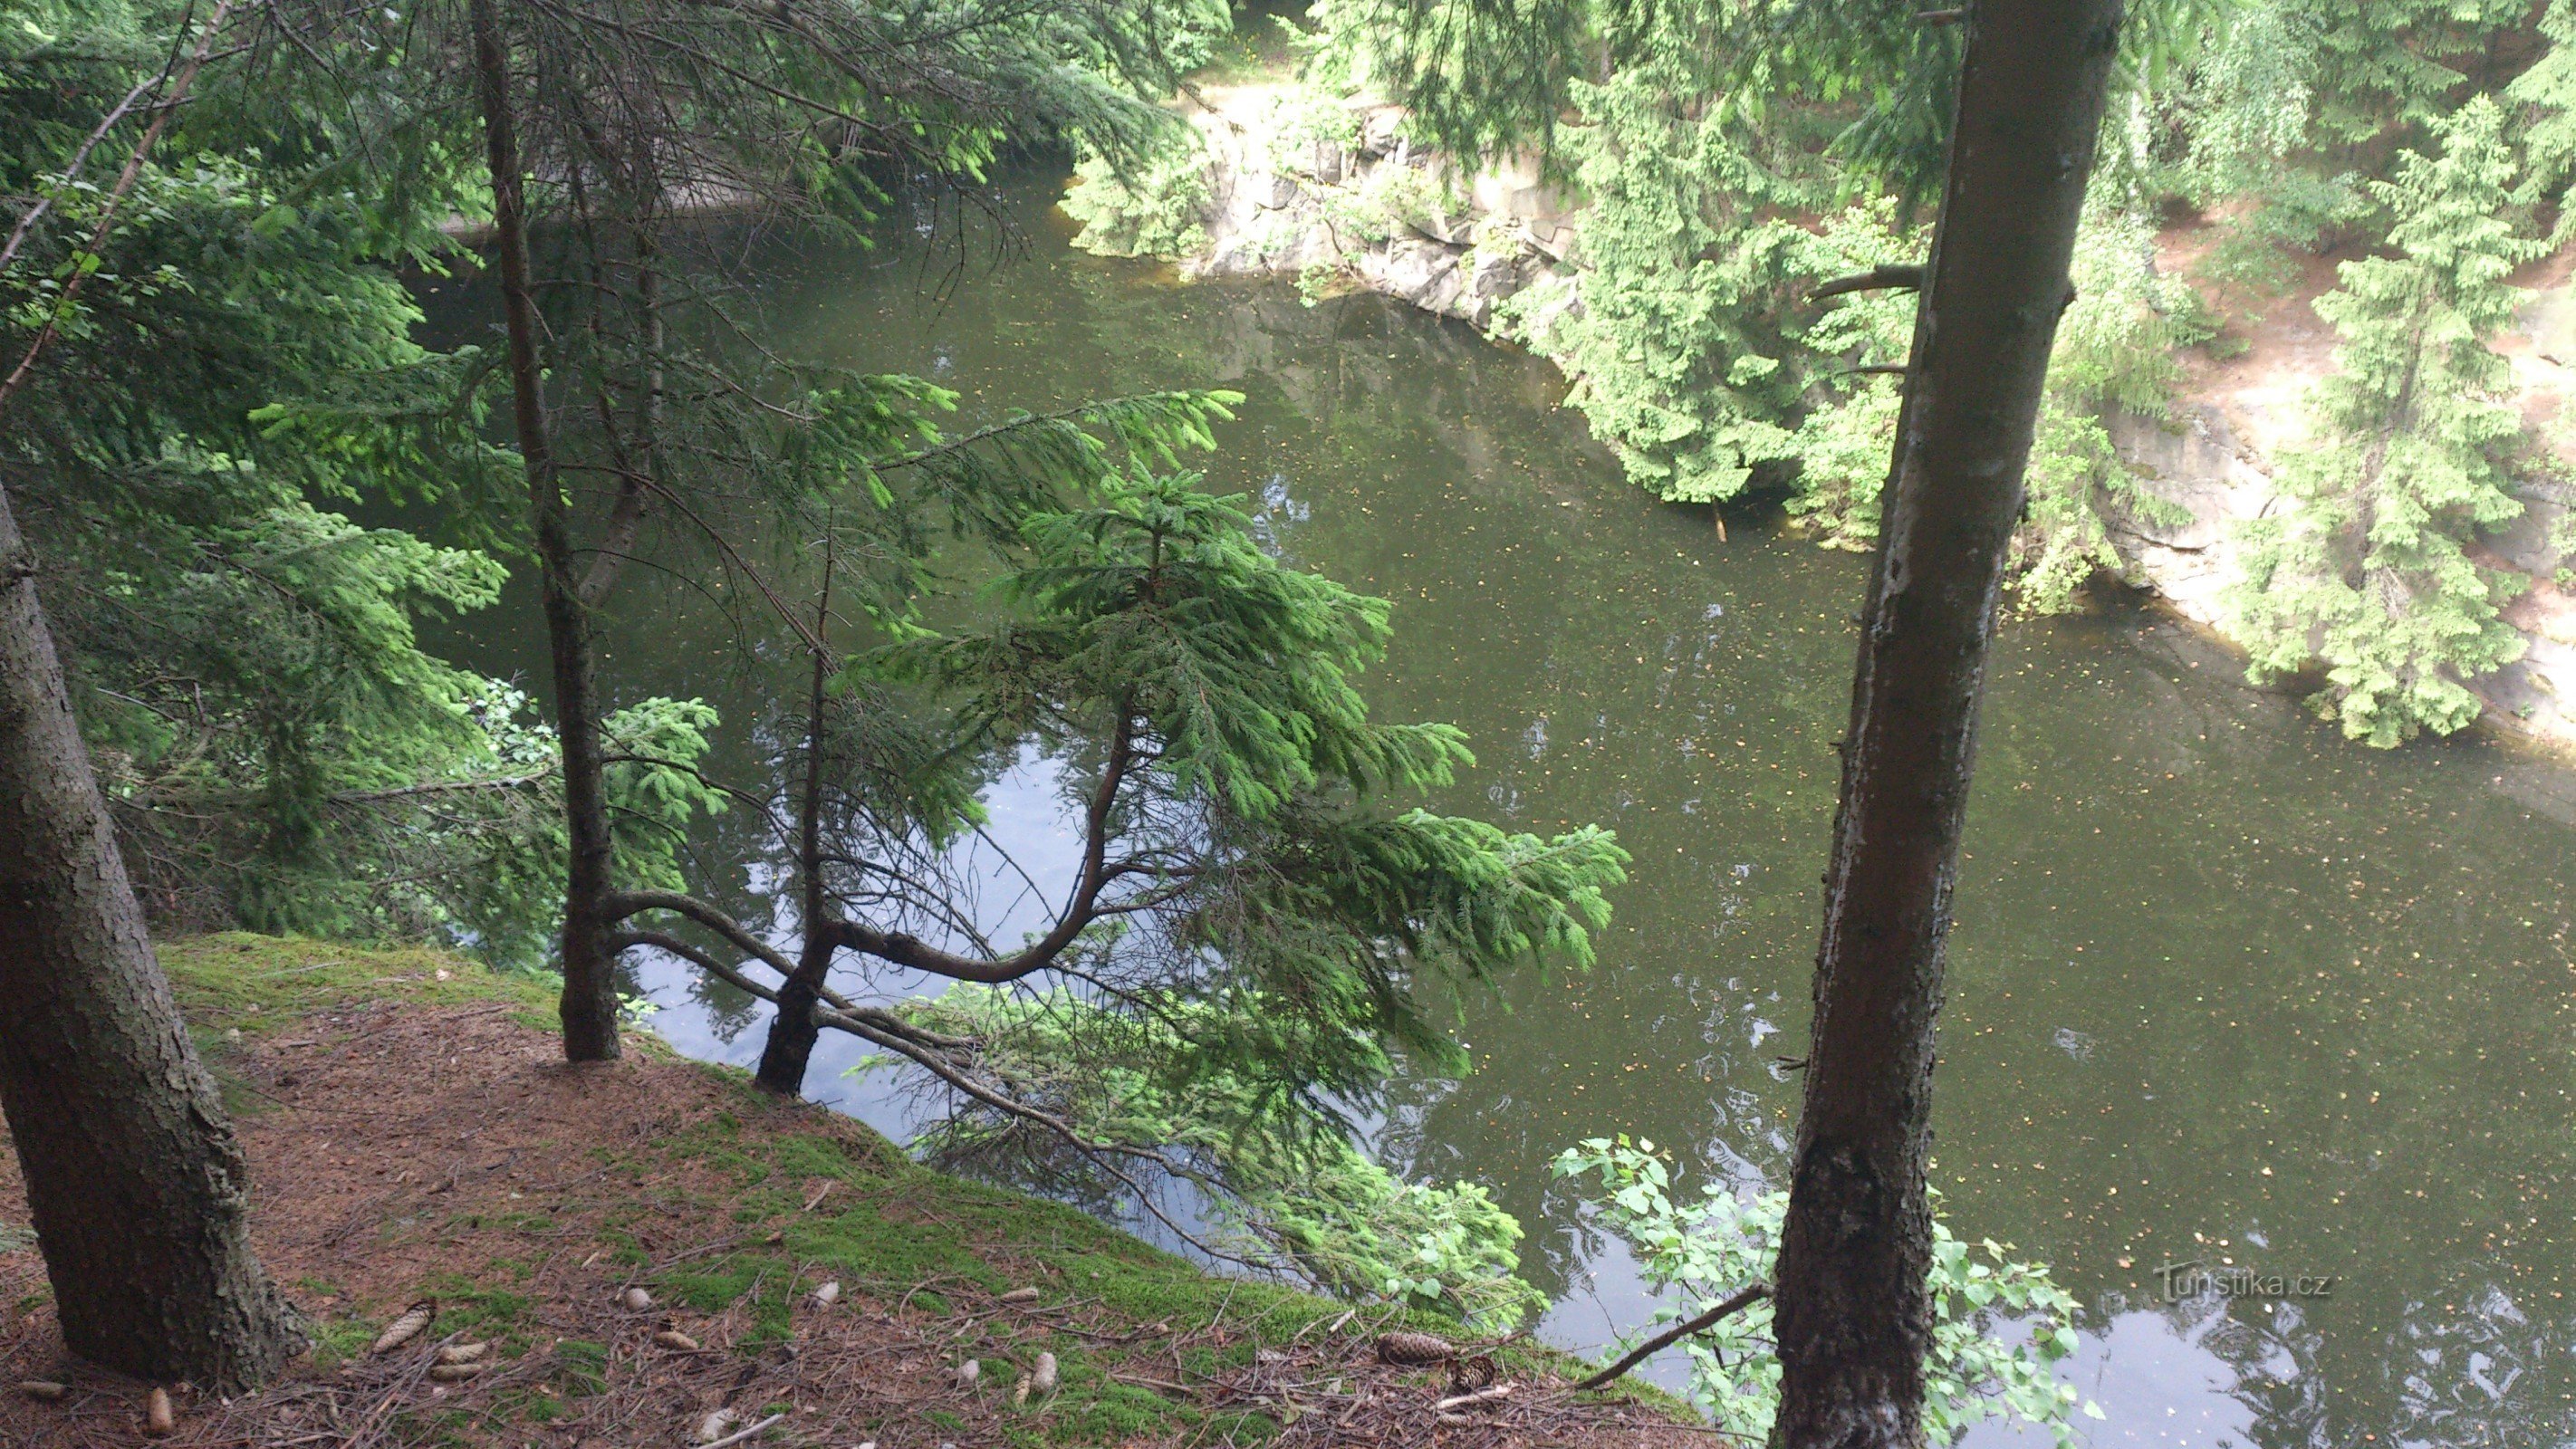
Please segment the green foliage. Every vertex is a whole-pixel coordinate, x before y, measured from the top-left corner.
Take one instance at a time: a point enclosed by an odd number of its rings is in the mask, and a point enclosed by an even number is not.
[[[1351,679],[1383,654],[1389,605],[1281,563],[1257,547],[1238,501],[1206,493],[1196,473],[1108,475],[1089,505],[1033,516],[1024,527],[1030,557],[995,589],[1009,611],[990,628],[893,644],[860,661],[864,676],[929,684],[952,708],[957,752],[1021,740],[1091,763],[1126,748],[1145,766],[1113,807],[1117,850],[1140,892],[1117,908],[1123,930],[1095,929],[1085,968],[1217,1004],[1225,1037],[1206,1046],[1232,1069],[1290,1090],[1365,1100],[1380,1087],[1390,1041],[1453,1065],[1457,1050],[1423,1018],[1419,987],[1482,980],[1522,960],[1550,956],[1585,965],[1626,858],[1607,832],[1589,827],[1550,838],[1508,833],[1479,821],[1387,807],[1384,795],[1441,788],[1471,759],[1453,727],[1373,722]]]
[[[1309,13],[1318,33],[1312,70],[1318,83],[1337,93],[1363,91],[1400,101],[1413,113],[1409,125],[1422,141],[1458,155],[1483,156],[1529,142],[1545,147],[1570,100],[1572,87],[1589,70],[1590,5],[1562,0],[1510,0],[1506,3],[1415,4],[1405,0],[1316,0]]]
[[[412,340],[420,319],[393,265],[439,272],[460,249],[439,227],[490,211],[460,4],[356,12],[324,6],[238,7],[96,256],[80,250],[150,106],[108,123],[76,177],[74,159],[118,100],[192,40],[199,11],[96,0],[0,0],[0,188],[49,207],[0,281],[0,335],[13,359],[48,324],[56,338],[13,412],[0,470],[47,571],[42,581],[147,892],[166,918],[371,935],[442,933],[509,960],[536,959],[562,847],[544,733],[522,720],[524,700],[419,650],[414,621],[489,604],[525,524],[521,460],[493,440],[494,361],[473,348],[433,355]],[[850,227],[873,214],[887,173],[974,180],[1005,145],[1075,142],[1126,161],[1176,127],[1149,103],[1231,27],[1219,0],[1125,0],[1069,8],[946,0],[928,6],[830,9],[799,25],[792,45],[769,19],[635,3],[576,10],[501,7],[522,89],[512,97],[539,212],[569,224],[541,229],[537,252],[554,448],[569,478],[625,477],[692,524],[737,525],[707,504],[743,501],[797,518],[853,503],[866,610],[899,629],[942,525],[1006,537],[1042,495],[1095,473],[1102,439],[1184,441],[1210,417],[1200,399],[1136,399],[958,440],[932,421],[955,400],[919,382],[800,368],[740,345],[719,248],[665,223],[674,203],[741,195],[816,227]],[[716,799],[693,772],[707,718],[651,700],[608,723],[611,749],[669,756],[620,765],[610,783],[621,872],[672,885],[678,823]],[[432,506],[442,545],[339,516]],[[718,538],[719,568],[749,564]]]
[[[2193,293],[2157,270],[2151,230],[2141,216],[2094,207],[2080,226],[2071,272],[2077,299],[2060,319],[2046,392],[2027,476],[2027,514],[2013,544],[2012,570],[2019,606],[2036,614],[2072,610],[2083,587],[2098,575],[2118,576],[2125,568],[2109,534],[2115,524],[2187,522],[2188,512],[2149,493],[2119,457],[2103,420],[2117,413],[2160,422],[2170,414],[2170,395],[2180,379],[2179,349],[2205,335]]]
[[[916,1025],[977,1040],[987,1064],[1029,1101],[1042,1103],[1090,1142],[1156,1151],[1181,1162],[1205,1186],[1220,1249],[1288,1266],[1325,1292],[1356,1300],[1400,1303],[1504,1331],[1544,1303],[1517,1275],[1520,1226],[1476,1184],[1404,1183],[1368,1157],[1342,1130],[1269,1082],[1212,1059],[1207,1046],[1224,1040],[1227,1026],[1207,1003],[1174,996],[1127,1001],[1119,1011],[1061,989],[1026,994],[962,984],[904,1009]],[[1070,1180],[1109,1198],[1116,1187],[1096,1164],[1068,1161],[1061,1142],[1012,1117],[989,1113],[951,1118],[917,1145],[932,1161],[1064,1188]]]
[[[2048,387],[2027,475],[2028,511],[2013,545],[2012,575],[2019,607],[2034,613],[2066,612],[2092,578],[2124,568],[2109,534],[2115,523],[2179,522],[2183,511],[2150,495],[2117,456],[2103,419],[2116,412],[2161,421],[2180,373],[2177,350],[2202,334],[2191,292],[2156,269],[2150,230],[2142,218],[2096,206],[2084,218],[2072,268],[2077,300],[2060,320]],[[1812,388],[1795,443],[1803,464],[1787,507],[1830,545],[1857,549],[1876,537],[1882,483],[1888,473],[1899,394],[1893,378],[1824,374]],[[1914,313],[1910,295],[1843,301],[1804,336],[1808,347],[1855,362],[1904,356]],[[1857,272],[1920,246],[1898,244],[1879,217],[1855,211],[1827,226],[1825,240],[1842,239],[1839,265]]]
[[[2070,1415],[2102,1418],[2099,1408],[2056,1380],[2051,1367],[2076,1351],[2075,1300],[2039,1265],[2013,1260],[2009,1246],[1987,1239],[1973,1249],[1936,1218],[1930,1284],[1934,1320],[1923,1419],[1928,1443],[1952,1444],[1973,1425],[1997,1417],[2046,1428],[2062,1449],[2082,1442]],[[1556,1159],[1556,1174],[1570,1179],[1597,1173],[1604,1196],[1596,1205],[1605,1223],[1629,1245],[1649,1285],[1709,1301],[1771,1278],[1788,1197],[1783,1191],[1747,1197],[1725,1182],[1707,1182],[1697,1200],[1674,1201],[1670,1173],[1650,1142],[1623,1137],[1590,1139]],[[1725,1431],[1758,1440],[1768,1435],[1777,1407],[1781,1370],[1770,1341],[1771,1304],[1764,1300],[1730,1316],[1684,1345],[1691,1362],[1691,1398]],[[1659,1309],[1652,1327],[1678,1321],[1696,1310],[1676,1304]]]
[[[1799,468],[1787,510],[1829,547],[1864,549],[1875,540],[1901,397],[1898,379],[1855,369],[1900,364],[1909,354],[1916,305],[1913,293],[1884,291],[1846,296],[1819,313],[1801,341],[1816,357],[1795,442]],[[1822,270],[1845,275],[1920,258],[1928,238],[1896,234],[1889,207],[1851,209],[1828,219],[1822,237],[1833,249]]]
[[[437,545],[397,529],[359,526],[332,508],[368,496],[432,496],[479,486],[486,460],[468,368],[426,353],[410,339],[418,310],[371,250],[380,227],[349,194],[288,198],[303,179],[258,159],[192,148],[193,127],[176,128],[140,172],[100,256],[82,251],[130,131],[111,132],[76,182],[60,172],[101,115],[167,48],[150,30],[177,17],[103,6],[19,7],[0,19],[0,119],[12,192],[49,198],[50,212],[0,278],[0,337],[14,361],[49,322],[56,337],[10,410],[0,474],[39,558],[39,582],[132,867],[164,919],[365,935],[413,935],[493,914],[510,853],[541,849],[524,738],[490,683],[450,667],[418,647],[415,622],[482,608],[497,596],[503,570],[487,553]],[[348,417],[335,443],[286,420],[304,411]],[[87,273],[76,304],[61,300],[73,273]]]
[[[1557,309],[1543,325],[1520,329],[1534,348],[1556,361],[1576,380],[1570,400],[1620,456],[1631,477],[1670,501],[1710,502],[1737,496],[1763,464],[1784,461],[1794,452],[1786,419],[1801,386],[1783,323],[1799,290],[1827,267],[1810,233],[1777,214],[1797,193],[1763,168],[1722,113],[1693,114],[1676,104],[1671,75],[1645,67],[1620,72],[1603,85],[1573,85],[1586,124],[1560,136],[1578,183],[1591,199],[1582,234],[1581,309]]]
[[[2256,678],[2294,673],[2321,658],[2328,683],[2312,702],[2350,737],[2389,747],[2425,728],[2448,734],[2475,720],[2480,705],[2462,682],[2517,658],[2523,643],[2498,613],[2512,586],[2469,554],[2477,532],[2520,515],[2510,470],[2523,433],[2519,415],[2504,397],[2510,367],[2483,340],[2511,319],[2518,295],[2505,278],[2539,246],[2514,235],[2505,210],[2515,165],[2503,139],[2504,110],[2481,97],[2444,124],[2441,155],[2405,154],[2392,181],[2371,188],[2398,219],[2389,239],[2397,254],[2343,263],[2340,286],[2315,305],[2341,336],[2336,372],[2315,390],[2313,441],[2285,459],[2280,478],[2287,506],[2244,527],[2244,579],[2227,597],[2234,631],[2251,647]]]
[[[1508,1324],[1535,1306],[1515,1272],[1518,1227],[1476,1187],[1401,1183],[1351,1146],[1345,1112],[1377,1102],[1399,1047],[1442,1069],[1463,1069],[1463,1053],[1425,1016],[1427,998],[1549,958],[1585,966],[1627,858],[1606,832],[1588,828],[1545,839],[1404,806],[1389,798],[1447,786],[1471,759],[1454,728],[1372,721],[1353,678],[1383,655],[1390,608],[1261,550],[1237,499],[1210,495],[1199,476],[1133,465],[1104,474],[1084,500],[1025,519],[1022,552],[991,588],[1000,615],[974,631],[918,632],[854,660],[842,687],[882,704],[910,697],[924,747],[886,750],[882,731],[854,743],[880,805],[836,815],[834,897],[866,911],[872,866],[971,805],[955,764],[1036,748],[1059,761],[1092,840],[1085,868],[1109,887],[1095,916],[1046,975],[1010,991],[962,985],[900,1009],[929,1041],[972,1042],[968,1065],[994,1093],[962,1100],[929,1140],[943,1159],[1037,1184],[1088,1184],[1109,1203],[1140,1191],[1123,1166],[1176,1170],[1212,1190],[1214,1220],[1231,1243],[1334,1292]],[[1038,1130],[1028,1111],[1044,1112],[1063,1130]]]
[[[2537,61],[2506,88],[2506,97],[2522,109],[2519,132],[2526,173],[2515,197],[2520,203],[2555,206],[2558,214],[2549,242],[2560,246],[2576,234],[2576,210],[2566,206],[2566,189],[2576,178],[2576,0],[2551,0],[2538,25],[2548,46]]]
[[[2361,7],[2325,0],[2267,0],[2281,9],[2291,42],[2310,58],[2317,133],[2329,144],[2354,144],[2396,129],[2417,133],[2436,124],[2467,75],[2461,64],[2475,61],[2499,33],[2523,25],[2533,8],[2524,0],[2384,0]]]
[[[1205,250],[1209,242],[1201,220],[1210,199],[1207,158],[1198,131],[1186,125],[1174,125],[1141,158],[1122,164],[1105,155],[1085,154],[1077,164],[1075,184],[1060,204],[1080,228],[1076,240],[1084,249],[1111,256],[1187,257]]]
[[[1897,405],[1896,383],[1864,369],[1901,363],[1911,346],[1912,296],[1880,292],[1812,309],[1803,295],[1821,280],[1922,258],[1929,240],[1901,206],[1936,175],[1956,36],[1862,4],[1710,4],[1675,6],[1328,6],[1309,87],[1382,86],[1422,107],[1409,122],[1434,141],[1490,154],[1510,140],[1539,145],[1586,202],[1572,288],[1541,284],[1503,304],[1500,325],[1561,365],[1575,383],[1569,398],[1635,479],[1670,501],[1724,501],[1762,484],[1786,485],[1788,509],[1830,546],[1860,548],[1874,538]],[[2067,319],[2016,572],[2024,608],[2062,611],[2097,571],[2119,567],[2108,530],[2125,517],[2169,517],[2118,463],[2098,415],[2113,408],[2159,417],[2179,368],[2171,353],[2198,336],[2189,292],[2155,274],[2148,230],[2135,209],[2099,205],[2078,265],[2079,305]],[[1563,22],[1610,58],[1603,76],[1589,58],[1547,87],[1504,66],[1488,75],[1460,61],[1488,30],[1532,64],[1572,54],[1547,26]],[[2165,74],[2194,43],[2190,6],[2156,6],[2133,42],[2132,84]],[[1874,181],[1897,195],[1854,206]]]
[[[699,699],[680,701],[655,696],[606,716],[602,729],[613,846],[620,876],[645,889],[679,889],[684,883],[677,859],[688,823],[696,816],[723,813],[727,803],[724,794],[698,774],[695,767],[710,745],[706,734],[718,723],[717,711]]]
[[[1856,194],[1920,201],[1937,173],[1957,34],[1863,0],[1398,5],[1340,0],[1323,7],[1308,85],[1334,92],[1371,88],[1416,107],[1408,124],[1422,140],[1480,157],[1534,147],[1585,199],[1575,276],[1507,302],[1501,318],[1574,377],[1571,399],[1638,480],[1668,499],[1721,500],[1768,481],[1786,482],[1788,507],[1828,545],[1858,548],[1874,536],[1897,388],[1852,368],[1901,360],[1911,312],[1902,298],[1845,299],[1817,318],[1798,294],[1821,277],[1921,256],[1925,241],[1894,210],[1843,211]],[[2121,465],[2106,425],[2115,412],[2160,419],[2179,376],[2178,354],[2214,330],[2195,296],[2155,270],[2148,216],[2166,195],[2222,211],[2198,272],[2224,295],[2251,302],[2287,289],[2301,251],[2348,240],[2388,211],[2387,190],[2370,179],[2401,142],[2430,134],[2466,90],[2503,84],[2493,59],[2523,45],[2532,7],[2517,0],[2426,0],[2358,7],[2315,0],[2172,0],[2134,7],[2077,269],[2078,303],[2066,318],[2029,478],[2031,511],[2015,546],[2019,604],[2040,613],[2072,608],[2089,579],[2122,569],[2114,531],[2177,517]],[[2528,117],[2533,176],[2516,200],[2546,206],[2563,190],[2576,146],[2559,135],[2576,99],[2556,47],[2510,87]],[[2561,0],[2538,19],[2553,45],[2576,36],[2576,14]]]
[[[1947,104],[1961,51],[1957,28],[1921,25],[1901,0],[1685,0],[1643,4],[1632,0],[1451,0],[1425,5],[1382,0],[1327,0],[1312,11],[1320,30],[1312,73],[1318,83],[1340,91],[1365,89],[1407,105],[1417,140],[1452,154],[1482,158],[1524,149],[1551,160],[1589,107],[1583,91],[1636,71],[1660,75],[1676,111],[1720,125],[1804,135],[1858,183],[1883,181],[1909,200],[1925,196],[1947,144]]]

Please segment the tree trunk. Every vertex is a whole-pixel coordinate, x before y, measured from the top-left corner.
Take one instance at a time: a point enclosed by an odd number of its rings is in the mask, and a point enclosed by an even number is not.
[[[807,931],[797,972],[783,983],[778,993],[777,1007],[755,1078],[760,1087],[783,1097],[798,1098],[820,1030],[813,1016],[835,947],[831,932]]]
[[[2121,0],[1973,0],[1945,197],[1921,300],[1876,569],[1860,647],[1816,978],[1814,1030],[1776,1283],[1776,1333],[1785,1381],[1772,1442],[1787,1449],[1912,1449],[1920,1443],[1931,1235],[1925,1180],[1934,1043],[1958,847],[1973,765],[1974,730],[1993,624],[2057,321],[2072,296],[2068,270],[2122,16]]]
[[[212,1080],[198,1060],[155,957],[100,797],[6,494],[0,494],[0,1091],[67,1345],[77,1354],[124,1372],[230,1394],[268,1377],[304,1346],[294,1314],[262,1271],[248,1244],[246,1165]]]
[[[603,748],[589,613],[580,594],[568,511],[553,459],[546,424],[520,157],[509,90],[507,51],[493,0],[472,0],[471,14],[479,97],[485,128],[517,440],[528,480],[530,524],[540,567],[540,593],[548,632],[564,783],[568,857],[561,953],[564,987],[559,1006],[566,1058],[576,1062],[614,1059],[620,1055],[614,953],[608,944],[612,849],[606,811]]]
[[[819,592],[810,671],[807,753],[799,814],[799,881],[801,893],[803,944],[797,968],[780,987],[776,1012],[755,1079],[760,1087],[788,1098],[799,1097],[820,1028],[813,1016],[839,943],[837,933],[825,925],[828,902],[822,871],[822,804],[830,655],[826,647],[834,556],[827,524],[824,574]]]

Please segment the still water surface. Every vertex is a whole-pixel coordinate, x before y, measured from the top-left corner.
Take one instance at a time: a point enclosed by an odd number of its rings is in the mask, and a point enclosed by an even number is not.
[[[2506,748],[2470,740],[2375,753],[2340,742],[2193,634],[2146,613],[2014,625],[1998,654],[1960,890],[1937,1091],[1938,1181],[1953,1228],[2047,1262],[2089,1310],[2070,1378],[2109,1415],[2086,1429],[2103,1446],[2576,1445],[2576,1251],[2568,897],[2576,876],[2576,776]],[[1523,978],[1463,1013],[1474,1075],[1402,1082],[1377,1146],[1408,1175],[1481,1180],[1528,1226],[1524,1270],[1556,1301],[1542,1332],[1567,1346],[1595,1345],[1645,1311],[1632,1271],[1546,1164],[1579,1138],[1624,1130],[1675,1148],[1687,1179],[1777,1183],[1797,1096],[1775,1059],[1798,1056],[1864,561],[1742,524],[1721,544],[1704,513],[1657,506],[1590,440],[1551,369],[1452,325],[1366,295],[1306,306],[1286,284],[1179,284],[1157,268],[1074,253],[1038,189],[1000,195],[1027,233],[1024,255],[960,272],[900,231],[875,251],[787,255],[763,271],[770,344],[790,354],[927,376],[961,392],[967,422],[1144,388],[1226,385],[1248,396],[1207,471],[1258,502],[1266,542],[1288,559],[1395,601],[1396,645],[1364,686],[1381,717],[1450,720],[1468,731],[1481,763],[1439,807],[1537,831],[1588,821],[1614,827],[1637,859],[1590,975]],[[608,674],[619,694],[705,695],[727,713],[714,769],[756,779],[777,759],[780,674],[743,650],[700,585],[631,575],[612,623]],[[753,1061],[766,1023],[670,967],[645,964],[666,1034],[707,1058]],[[995,837],[1043,865],[1068,841],[1047,762],[1029,759],[993,795]],[[752,904],[777,877],[740,811],[698,840],[701,888]],[[457,644],[480,667],[541,679],[533,611],[521,595]],[[2332,1279],[2324,1296],[2163,1298],[2157,1267]],[[814,1090],[898,1132],[905,1106],[835,1072],[857,1053],[827,1040]]]

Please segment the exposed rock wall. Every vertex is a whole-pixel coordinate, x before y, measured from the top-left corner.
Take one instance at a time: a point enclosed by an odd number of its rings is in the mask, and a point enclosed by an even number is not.
[[[1185,275],[1284,274],[1314,285],[1358,285],[1500,334],[1512,312],[1534,331],[1557,309],[1579,309],[1580,210],[1524,164],[1457,178],[1444,158],[1412,148],[1400,134],[1399,108],[1357,101],[1334,115],[1286,84],[1210,87],[1192,118],[1211,158],[1203,223],[1209,246],[1181,263]],[[2108,420],[2115,444],[2149,491],[2187,509],[2189,520],[2172,527],[2135,519],[2112,530],[2131,579],[2149,586],[2175,613],[2219,632],[2221,595],[2235,576],[2234,526],[2276,505],[2270,451],[2294,443],[2304,387],[2329,366],[2332,338],[2306,306],[2334,277],[2323,261],[2259,329],[2250,357],[2201,370],[2167,422],[2119,414]],[[2499,731],[2576,750],[2576,599],[2553,586],[2565,503],[2536,486],[2524,518],[2491,540],[2492,563],[2528,574],[2533,585],[2506,613],[2528,643],[2522,660],[2470,683]],[[2515,361],[2534,417],[2576,396],[2576,294],[2560,267],[2547,274],[2519,334],[2498,343]]]
[[[1525,167],[1490,170],[1456,186],[1444,159],[1413,148],[1397,133],[1401,112],[1391,105],[1356,105],[1319,123],[1312,104],[1285,85],[1210,88],[1193,120],[1212,159],[1204,224],[1211,243],[1205,254],[1182,262],[1186,275],[1331,274],[1434,312],[1493,330],[1499,303],[1535,286],[1553,288],[1571,303],[1573,223],[1561,197]]]

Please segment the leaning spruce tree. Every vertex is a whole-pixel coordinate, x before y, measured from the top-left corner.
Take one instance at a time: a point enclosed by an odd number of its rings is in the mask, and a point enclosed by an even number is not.
[[[292,1313],[253,1257],[248,1240],[246,1165],[213,1082],[198,1059],[157,963],[74,717],[25,548],[5,496],[0,496],[0,922],[0,1091],[67,1345],[81,1356],[126,1372],[229,1392],[267,1377],[302,1346]]]
[[[0,1094],[67,1348],[125,1372],[232,1393],[271,1375],[304,1345],[295,1314],[261,1269],[248,1243],[246,1162],[212,1079],[198,1058],[157,961],[89,758],[37,588],[38,564],[0,487]],[[0,389],[0,414],[34,376],[99,262],[118,212],[221,29],[230,5],[216,5],[187,59],[126,99],[151,99],[119,180],[99,195],[96,219]],[[43,206],[24,216],[0,254],[4,269],[36,229]]]
[[[1913,1449],[1922,1442],[1933,1222],[1926,1189],[1935,1031],[1980,696],[2057,324],[2072,299],[2069,265],[2123,18],[2122,0],[1977,0],[1966,9],[1967,39],[1943,202],[1924,275],[1876,567],[1863,622],[1816,976],[1810,1056],[1774,1290],[1783,1393],[1772,1441],[1786,1449]]]

